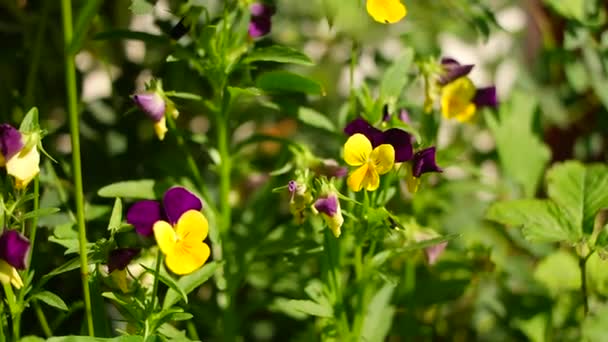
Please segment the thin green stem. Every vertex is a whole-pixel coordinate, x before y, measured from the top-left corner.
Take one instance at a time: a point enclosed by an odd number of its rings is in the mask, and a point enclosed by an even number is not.
[[[158,290],[159,277],[160,273],[160,267],[162,263],[162,253],[159,248],[157,253],[157,257],[154,276],[153,285],[152,295],[150,307],[148,312],[148,316],[150,316],[150,314],[154,312],[156,303],[156,299]]]
[[[33,304],[36,315],[38,319],[43,332],[47,338],[51,337],[53,335],[52,331],[40,306],[37,301],[33,300]]]
[[[79,118],[77,104],[76,74],[74,62],[74,56],[68,50],[72,40],[73,32],[72,7],[71,0],[62,0],[62,15],[64,36],[65,64],[65,74],[68,110],[70,125],[72,152],[72,171],[73,175],[79,243],[81,274],[86,317],[89,336],[94,336],[94,328],[89,285],[89,272],[88,268],[87,243],[84,210],[84,201],[81,162],[80,142],[79,135]]]
[[[38,220],[38,216],[36,214],[32,219],[31,225],[32,224],[29,236],[30,244],[30,252],[28,256],[28,260],[27,265],[31,265],[31,261],[35,250],[35,245],[37,229]],[[36,211],[39,209],[39,176],[36,176],[34,180],[34,206],[33,210]]]

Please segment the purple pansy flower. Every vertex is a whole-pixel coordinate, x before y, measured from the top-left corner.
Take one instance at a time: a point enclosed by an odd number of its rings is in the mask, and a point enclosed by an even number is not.
[[[271,31],[271,17],[274,15],[275,11],[274,7],[261,3],[254,3],[250,8],[251,17],[248,31],[249,35],[253,38],[261,37],[267,34]]]
[[[30,246],[30,241],[16,230],[5,230],[3,234],[0,237],[0,258],[6,261],[8,264],[17,269],[25,269]]]
[[[418,179],[423,173],[432,172],[440,172],[444,171],[436,164],[436,149],[434,146],[422,150],[417,152],[414,156],[412,162],[412,175]]]
[[[156,92],[146,92],[142,93],[133,95],[133,100],[138,107],[155,122],[159,121],[164,117],[166,106],[165,102],[161,96]]]
[[[156,222],[160,220],[164,220],[174,225],[184,212],[191,210],[201,211],[202,207],[202,202],[198,197],[183,187],[174,187],[165,192],[162,203],[162,207],[158,201],[146,200],[137,202],[131,206],[127,213],[127,222],[133,225],[138,233],[145,236],[151,235],[153,231],[153,227]]]
[[[314,208],[321,214],[336,238],[341,235],[341,227],[344,221],[341,210],[338,198],[336,194],[332,192],[326,195],[320,197],[316,200],[314,204]]]
[[[8,124],[0,124],[0,152],[2,155],[3,161],[0,165],[2,165],[21,150],[24,145],[22,138],[22,134],[15,128]]]
[[[374,127],[363,118],[359,117],[352,121],[344,128],[344,132],[348,135],[351,136],[357,133],[360,133],[366,136],[370,141],[373,148],[374,148],[382,144],[388,144],[392,145],[395,151],[395,162],[404,162],[410,160],[413,155],[412,136],[403,130],[396,128],[392,128],[385,131],[382,131]]]
[[[465,65],[461,64],[455,59],[449,57],[445,57],[440,60],[444,70],[444,73],[439,76],[438,83],[443,86],[461,77],[467,76],[471,71],[474,66],[473,64],[469,64]],[[495,86],[488,86],[490,87],[478,88],[477,87],[475,95],[472,101],[478,108],[486,106],[495,107],[498,105],[496,90]]]
[[[112,273],[115,270],[124,270],[135,256],[139,254],[140,250],[136,248],[118,248],[113,250],[109,253],[107,265],[108,267],[108,273]]]

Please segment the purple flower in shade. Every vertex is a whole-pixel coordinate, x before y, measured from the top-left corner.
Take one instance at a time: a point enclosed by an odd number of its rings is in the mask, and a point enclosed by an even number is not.
[[[4,164],[22,149],[24,145],[22,138],[22,134],[15,128],[8,124],[0,124],[0,166],[6,165]]]
[[[24,236],[15,230],[5,230],[3,234],[0,237],[0,258],[6,261],[8,264],[17,269],[25,269],[27,257],[29,252],[30,244],[29,240]]]
[[[441,59],[441,64],[445,72],[439,76],[438,83],[443,86],[461,77],[468,75],[471,71],[474,66],[473,64],[463,65],[454,59],[449,57],[445,57]]]
[[[319,197],[314,203],[314,207],[316,211],[322,214],[322,216],[328,225],[335,237],[338,238],[341,234],[341,227],[344,221],[341,211],[340,204],[337,195],[334,193],[329,193],[328,195]]]
[[[124,270],[135,256],[139,254],[140,250],[136,248],[118,248],[113,250],[109,253],[107,265],[108,267],[108,273],[112,273],[115,270]]]
[[[359,117],[352,121],[344,128],[344,132],[348,135],[351,136],[357,133],[360,133],[366,136],[371,143],[373,148],[383,144],[388,144],[392,145],[395,151],[395,162],[404,162],[410,160],[413,155],[412,136],[403,130],[396,128],[392,128],[385,131],[382,131],[374,127],[364,119]]]
[[[173,187],[165,192],[163,199],[162,204],[157,201],[145,200],[137,202],[130,207],[127,213],[127,222],[135,227],[138,234],[145,236],[150,236],[153,231],[153,227],[156,222],[160,220],[164,220],[174,225],[184,212],[191,210],[201,211],[202,207],[202,203],[198,197],[183,187]]]
[[[156,92],[147,92],[143,93],[136,94],[132,96],[133,100],[138,107],[155,122],[159,121],[164,117],[166,106],[165,102],[161,96]]]
[[[251,38],[258,38],[268,34],[271,30],[272,23],[271,22],[271,17],[274,15],[275,11],[274,7],[261,3],[254,3],[250,8],[251,17],[248,32]]]
[[[429,172],[440,172],[444,171],[436,164],[436,149],[434,146],[422,150],[415,153],[412,162],[412,175],[418,179],[422,174]]]

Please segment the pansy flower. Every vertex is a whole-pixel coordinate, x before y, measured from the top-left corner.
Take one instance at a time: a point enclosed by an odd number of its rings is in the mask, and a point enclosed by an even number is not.
[[[7,284],[11,284],[18,289],[23,287],[23,283],[16,269],[22,270],[26,268],[27,259],[30,247],[30,243],[27,238],[15,230],[5,230],[3,234],[0,237],[0,282]]]
[[[383,131],[374,127],[363,118],[359,117],[349,123],[344,129],[344,131],[347,135],[352,136],[358,133],[363,134],[371,143],[373,149],[383,144],[387,144],[393,146],[395,157],[395,162],[404,162],[410,160],[413,155],[412,136],[403,130],[397,128],[393,128]]]
[[[119,289],[125,293],[128,292],[128,284],[127,279],[126,268],[129,264],[133,258],[139,254],[140,250],[136,248],[119,248],[112,250],[109,254],[107,264],[108,268],[108,272],[113,280],[114,280]]]
[[[168,269],[179,275],[189,274],[202,266],[210,255],[210,247],[203,242],[208,233],[208,221],[200,211],[203,205],[200,199],[183,187],[173,187],[164,194],[162,208],[160,203],[148,200],[137,202],[129,210],[127,214],[127,222],[133,225],[138,233],[145,235],[149,235],[153,232],[160,249],[165,256],[165,263]]]
[[[337,239],[341,234],[341,227],[344,221],[341,210],[340,204],[338,198],[337,193],[335,189],[331,189],[331,190],[322,194],[318,197],[313,206],[316,212],[320,213],[334,235]]]
[[[347,180],[347,184],[351,190],[357,192],[364,188],[368,191],[375,191],[379,186],[379,176],[388,172],[392,169],[395,159],[395,149],[389,144],[382,144],[373,148],[372,142],[364,135],[360,133],[356,133],[349,138],[344,146],[344,159],[347,164],[358,167],[355,171],[351,173]]]
[[[249,36],[253,38],[258,38],[268,34],[271,30],[272,23],[271,18],[275,13],[275,8],[271,6],[267,5],[263,3],[253,3],[250,8],[251,17],[248,30]]]
[[[8,174],[14,177],[15,181],[15,188],[20,189],[24,189],[39,172],[40,155],[37,147],[39,138],[39,135],[34,133],[26,134],[7,124],[2,124],[0,127],[0,166],[5,166]]]
[[[410,192],[415,193],[419,186],[420,182],[420,178],[424,173],[435,172],[440,172],[444,171],[436,164],[436,149],[434,146],[422,150],[415,153],[413,158],[411,162],[412,164],[411,172],[407,182]]]
[[[162,87],[162,82],[159,80],[154,80],[147,86],[147,90],[133,95],[132,98],[137,107],[149,117],[154,123],[154,130],[159,140],[163,140],[167,132],[166,115],[170,115],[174,118],[177,118],[179,114],[173,102],[165,96]]]
[[[407,15],[407,9],[404,4],[402,4],[400,0],[366,0],[366,8],[368,13],[375,21],[386,24],[391,23],[395,23],[399,21]]]
[[[461,122],[469,121],[474,115],[477,109],[484,106],[488,106],[493,107],[497,106],[497,101],[496,90],[494,86],[477,89],[468,76],[474,65],[463,65],[451,58],[444,58],[440,61],[443,67],[443,72],[439,77],[437,82],[441,87],[441,111],[443,116],[448,119],[454,118]]]

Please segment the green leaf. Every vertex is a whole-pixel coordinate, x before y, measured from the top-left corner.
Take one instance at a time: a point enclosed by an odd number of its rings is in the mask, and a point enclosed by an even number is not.
[[[414,49],[408,48],[401,56],[397,58],[393,64],[386,70],[380,84],[380,95],[382,104],[389,104],[394,105],[400,96],[408,82],[409,81],[408,72],[413,61],[414,55]]]
[[[143,15],[152,13],[154,9],[154,5],[146,0],[132,0],[129,9],[136,15]]]
[[[58,208],[39,208],[39,209],[31,211],[21,216],[21,219],[24,220],[29,219],[35,217],[39,217],[51,215],[56,213],[60,211],[60,209]]]
[[[296,300],[292,299],[287,301],[282,305],[286,306],[285,310],[294,310],[311,316],[324,317],[328,318],[333,317],[333,310],[331,306],[325,305],[320,304],[311,300]]]
[[[298,120],[310,126],[318,128],[332,132],[336,131],[335,125],[324,115],[320,113],[313,109],[305,107],[300,107],[297,114]]]
[[[390,330],[391,325],[393,321],[393,316],[395,312],[395,307],[390,305],[391,298],[395,288],[395,285],[391,284],[386,284],[374,295],[365,313],[361,335],[361,340],[366,341],[384,341]]]
[[[524,235],[528,239],[533,241],[546,242],[568,241],[572,243],[577,243],[582,237],[582,233],[568,223],[563,217],[562,213],[557,205],[551,201],[531,199],[518,200],[499,202],[492,205],[486,214],[486,218],[507,225],[522,226]]]
[[[260,61],[297,64],[302,65],[315,65],[310,58],[300,51],[287,47],[279,45],[272,45],[274,46],[260,48],[253,50],[244,60],[245,63],[250,63]]]
[[[20,125],[19,131],[23,133],[30,133],[35,132],[39,130],[39,113],[37,108],[33,107],[27,112]]]
[[[215,272],[220,263],[214,261],[205,265],[198,270],[188,275],[184,276],[177,281],[177,285],[186,296],[209,279]],[[163,306],[163,310],[167,309],[179,302],[181,293],[171,288],[168,291],[164,299]]]
[[[515,92],[510,102],[501,106],[498,120],[488,111],[485,119],[496,140],[497,149],[501,165],[507,175],[522,185],[526,197],[532,197],[535,193],[545,168],[550,159],[550,151],[547,147],[532,131],[532,125],[537,104],[535,98],[521,92]]]
[[[187,295],[180,287],[173,277],[166,272],[162,266],[158,275],[156,275],[155,270],[144,265],[140,264],[145,270],[154,276],[158,276],[160,281],[167,285],[171,289],[177,292],[186,303],[188,303]]]
[[[195,94],[186,92],[167,91],[163,93],[168,97],[172,97],[184,99],[197,101],[201,101],[204,99],[199,95]]]
[[[581,283],[581,277],[577,259],[572,253],[560,250],[551,254],[540,261],[534,273],[534,277],[537,281],[545,286],[554,297],[567,291],[580,289]]]
[[[103,1],[99,0],[91,0],[84,2],[83,7],[79,10],[77,18],[74,27],[74,35],[72,39],[71,43],[68,49],[69,54],[73,55],[77,53],[80,49],[85,36],[88,31],[89,27],[93,21],[94,16],[96,15],[99,8]]]
[[[548,5],[555,11],[562,16],[566,18],[573,19],[581,21],[584,19],[584,0],[543,0]]]
[[[271,71],[263,74],[259,76],[256,82],[257,87],[270,92],[298,92],[316,95],[325,95],[325,92],[321,85],[315,81],[297,74],[284,71]]]
[[[98,195],[102,197],[125,197],[129,198],[152,199],[156,199],[157,197],[155,189],[157,185],[156,181],[149,179],[143,179],[145,180],[124,181],[115,183],[105,186],[98,191]]]
[[[36,300],[40,300],[48,305],[64,311],[68,311],[69,310],[67,306],[63,300],[57,295],[49,291],[43,291],[33,295],[31,298]]]
[[[113,233],[117,232],[121,227],[122,217],[122,210],[123,208],[121,199],[118,196],[115,200],[108,226],[108,230]]]
[[[586,166],[575,161],[557,164],[547,172],[548,192],[549,197],[560,206],[564,215],[577,231],[577,235],[589,234],[593,233],[595,218],[600,209],[608,208],[608,167],[601,164],[594,164]]]

